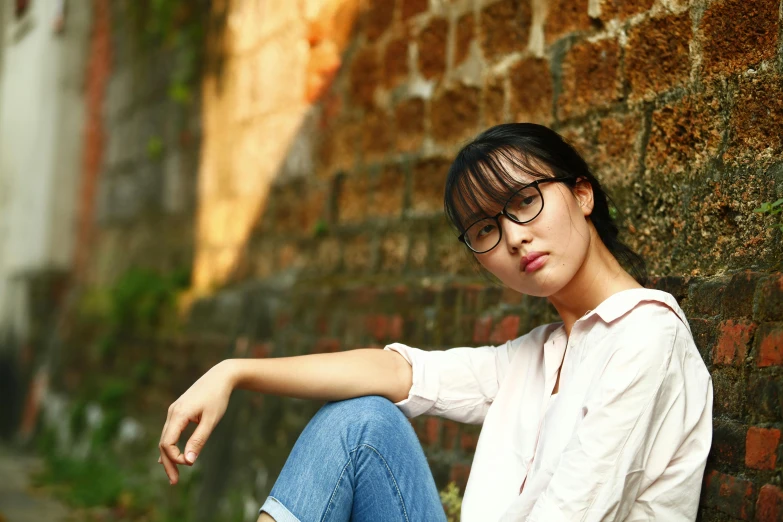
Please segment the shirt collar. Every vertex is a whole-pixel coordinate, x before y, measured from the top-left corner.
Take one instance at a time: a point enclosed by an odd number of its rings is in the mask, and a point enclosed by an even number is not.
[[[618,319],[643,302],[658,302],[670,308],[686,326],[690,332],[690,329],[686,317],[673,296],[669,293],[658,290],[643,288],[625,290],[617,293],[604,300],[601,304],[582,318],[583,320],[595,315],[599,316],[602,320],[608,324]]]

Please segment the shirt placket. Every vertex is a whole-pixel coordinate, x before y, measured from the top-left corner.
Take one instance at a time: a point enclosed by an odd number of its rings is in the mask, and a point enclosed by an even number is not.
[[[548,341],[546,344],[552,344],[548,353],[552,354],[550,357],[546,357],[548,351],[545,351],[544,369],[546,377],[542,402],[540,409],[539,422],[533,447],[533,453],[526,465],[525,475],[523,477],[519,492],[521,494],[524,488],[531,467],[535,459],[540,439],[541,431],[547,410],[551,403],[552,392],[557,378],[557,373],[562,367],[565,355],[572,343],[569,340],[566,344],[560,357],[552,353],[559,338]]]

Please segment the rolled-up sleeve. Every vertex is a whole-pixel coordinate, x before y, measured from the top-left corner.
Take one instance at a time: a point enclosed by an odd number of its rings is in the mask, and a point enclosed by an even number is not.
[[[612,355],[598,380],[600,384],[586,399],[583,410],[584,417],[564,451],[546,490],[538,498],[526,521],[533,522],[626,520],[639,498],[658,481],[666,481],[665,469],[675,458],[694,471],[684,479],[680,477],[677,484],[666,484],[661,490],[677,493],[670,503],[677,508],[670,513],[647,513],[654,520],[691,520],[695,518],[702,475],[711,439],[711,381],[694,348],[689,351],[682,327],[671,324],[656,333],[629,340],[627,344]]]
[[[413,373],[412,386],[407,398],[396,404],[409,419],[424,414],[439,416],[460,422],[476,424],[483,422],[488,409],[496,395],[509,363],[509,344],[476,348],[455,348],[443,351],[426,351],[394,342],[384,348],[397,352],[411,364]]]

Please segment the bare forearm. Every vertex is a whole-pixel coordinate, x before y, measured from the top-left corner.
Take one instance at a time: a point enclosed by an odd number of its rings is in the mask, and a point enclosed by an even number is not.
[[[224,361],[235,388],[245,389],[277,395],[325,400],[339,400],[368,395],[378,395],[397,402],[407,397],[412,384],[412,370],[410,364],[397,352],[375,349],[358,349],[344,352],[269,359],[235,359]]]

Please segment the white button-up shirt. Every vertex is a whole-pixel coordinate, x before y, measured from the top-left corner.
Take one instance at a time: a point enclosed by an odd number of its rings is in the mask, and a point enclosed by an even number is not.
[[[462,505],[462,522],[511,521],[544,522],[576,521],[684,521],[696,518],[701,483],[712,434],[712,380],[696,347],[684,314],[671,294],[655,290],[635,289],[616,293],[575,323],[568,338],[561,322],[542,326],[502,346],[425,351],[396,343],[385,348],[399,352],[413,367],[413,384],[408,397],[397,405],[409,418],[424,414],[435,415],[461,422],[483,424]],[[559,393],[551,395],[560,369]]]

